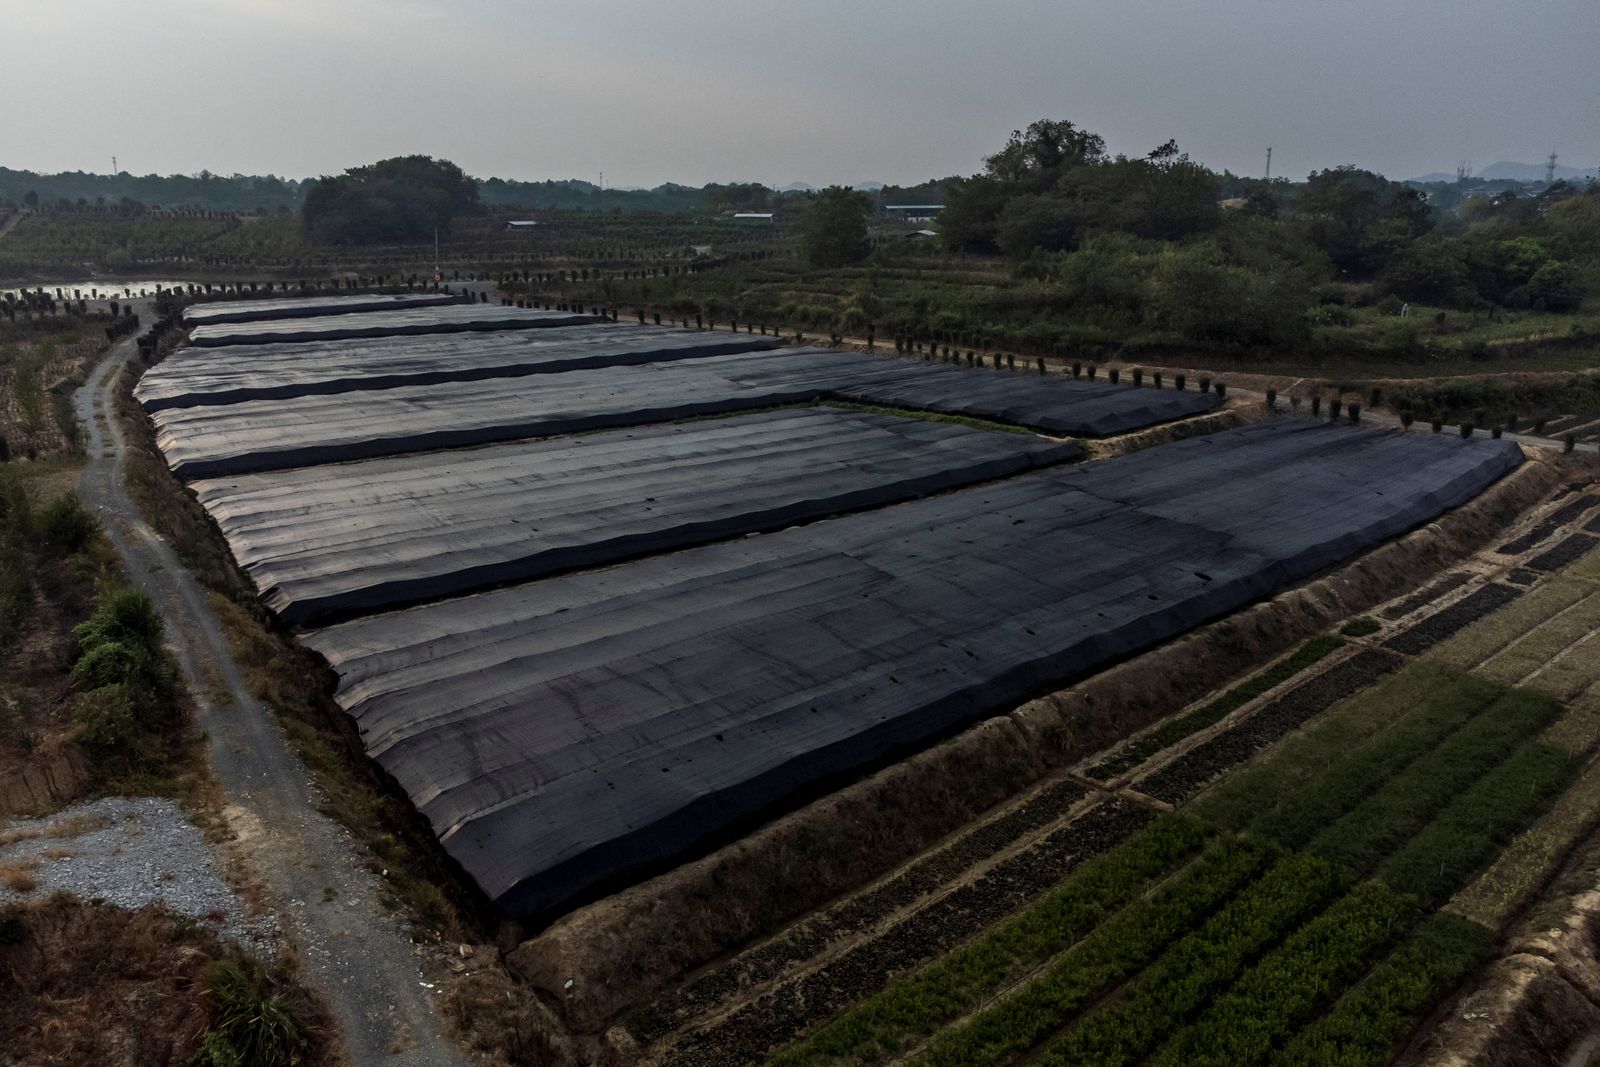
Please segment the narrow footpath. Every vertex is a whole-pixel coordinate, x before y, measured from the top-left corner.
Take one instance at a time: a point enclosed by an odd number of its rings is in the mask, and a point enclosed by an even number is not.
[[[122,482],[125,444],[115,417],[116,372],[137,353],[132,337],[115,345],[75,396],[75,408],[85,427],[88,458],[78,490],[86,505],[97,511],[133,583],[145,591],[164,613],[169,639],[194,698],[210,761],[226,800],[224,814],[248,857],[249,873],[264,884],[284,932],[303,961],[308,983],[325,997],[340,1027],[345,1048],[355,1067],[465,1065],[470,1061],[444,1032],[420,967],[421,951],[412,943],[403,920],[380,906],[381,878],[367,867],[370,856],[346,829],[319,812],[317,792],[265,706],[252,695],[234,661],[205,591],[158,534],[145,524]],[[150,301],[135,301],[135,311],[148,323],[155,315]]]

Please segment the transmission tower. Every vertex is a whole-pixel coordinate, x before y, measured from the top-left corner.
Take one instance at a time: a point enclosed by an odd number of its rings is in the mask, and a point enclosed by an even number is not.
[[[1556,163],[1559,155],[1553,150],[1548,157],[1547,162],[1545,182],[1547,186],[1554,183]]]

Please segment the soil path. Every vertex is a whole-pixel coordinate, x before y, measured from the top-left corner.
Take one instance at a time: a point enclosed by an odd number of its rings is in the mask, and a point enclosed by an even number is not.
[[[327,998],[354,1065],[464,1065],[469,1061],[442,1030],[420,969],[421,956],[401,921],[380,906],[381,878],[366,866],[371,857],[346,830],[319,812],[317,794],[266,707],[255,699],[234,662],[205,592],[164,541],[145,523],[122,485],[124,442],[114,416],[115,372],[137,352],[131,337],[115,346],[75,396],[75,408],[86,429],[88,463],[81,476],[80,495],[88,506],[97,510],[132,582],[151,596],[166,617],[169,638],[194,697],[211,764],[228,803],[224,813],[277,907],[282,927],[303,958],[309,983]],[[155,317],[150,301],[136,301],[135,310],[147,323]]]

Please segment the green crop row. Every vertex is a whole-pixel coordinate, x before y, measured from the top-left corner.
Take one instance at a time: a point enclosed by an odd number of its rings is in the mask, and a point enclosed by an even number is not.
[[[1113,756],[1090,769],[1089,775],[1104,780],[1113,778],[1142,763],[1152,755],[1219,721],[1247,703],[1310,667],[1346,644],[1341,638],[1322,634],[1309,640],[1293,653],[1209,703],[1174,719],[1128,745]]]
[[[1154,1060],[1157,1067],[1235,1067],[1264,1062],[1283,1038],[1297,1029],[1339,991],[1366,972],[1369,961],[1414,923],[1418,914],[1415,901],[1374,880],[1363,883],[1288,938],[1253,967],[1194,1024],[1173,1035]]]
[[[1386,782],[1341,819],[1317,835],[1306,847],[1357,875],[1370,870],[1431,820],[1437,813],[1497,765],[1521,741],[1551,721],[1561,709],[1554,701],[1536,694],[1508,690],[1486,712],[1474,718]]]
[[[1514,835],[1546,809],[1553,798],[1573,779],[1582,763],[1580,756],[1532,739],[1517,747],[1503,762],[1461,791],[1429,825],[1383,862],[1376,874],[1397,890],[1415,895],[1426,904],[1439,905],[1465,884],[1474,871],[1495,855]]]
[[[1353,745],[1337,755],[1315,777],[1271,807],[1266,807],[1248,828],[1289,848],[1303,847],[1317,832],[1373,795],[1388,780],[1441,743],[1443,739],[1472,718],[1485,712],[1504,691],[1499,687],[1464,675],[1425,690],[1389,727],[1362,744]]]
[[[1426,918],[1390,957],[1380,963],[1362,981],[1346,991],[1325,1015],[1294,1037],[1272,1062],[1283,1067],[1380,1067],[1390,1061],[1396,1043],[1405,1035],[1414,1019],[1423,1014],[1446,993],[1460,984],[1495,953],[1495,936],[1490,930],[1453,914],[1441,912]]]
[[[1183,1021],[1227,986],[1240,970],[1337,893],[1345,881],[1337,868],[1318,857],[1300,853],[1277,862],[1261,879],[1235,897],[1200,928],[1182,939],[1127,985],[1118,1000],[1087,1016],[1081,1024],[1048,1048],[1038,1062],[1053,1067],[1090,1063],[1109,1065],[1136,1062]]]
[[[892,984],[769,1061],[773,1064],[792,1065],[831,1062],[843,1057],[870,1063],[896,1053],[909,1041],[972,1009],[1019,971],[1058,952],[1088,932],[1150,882],[1178,866],[1203,844],[1208,833],[1199,821],[1181,816],[1163,817],[1111,851],[1084,864],[1077,872],[1028,908],[924,970]]]
[[[1225,829],[1244,830],[1278,807],[1293,804],[1348,753],[1365,746],[1372,750],[1385,743],[1384,734],[1406,719],[1409,709],[1421,707],[1444,695],[1460,692],[1467,701],[1476,687],[1484,684],[1461,672],[1416,662],[1351,698],[1337,704],[1275,749],[1270,758],[1241,769],[1195,798],[1188,809]]]
[[[927,1067],[967,1067],[995,1063],[1034,1046],[1095,996],[1130,975],[1217,908],[1265,864],[1270,850],[1246,838],[1232,838],[1215,843],[1201,858],[1148,896],[1135,900],[1058,958],[1043,975],[961,1026],[941,1032],[911,1062]]]

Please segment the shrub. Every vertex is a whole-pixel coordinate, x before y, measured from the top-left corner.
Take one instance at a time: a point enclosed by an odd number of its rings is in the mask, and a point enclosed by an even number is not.
[[[1444,424],[1442,419],[1436,416],[1431,422],[1431,426],[1432,432],[1437,433],[1443,432],[1442,431]]]
[[[44,542],[64,552],[72,553],[84,550],[99,532],[100,526],[97,519],[76,496],[70,493],[65,493],[53,500],[39,516],[38,533]]]
[[[1409,430],[1413,424],[1415,417],[1413,412],[1408,409],[1402,412],[1400,416],[1401,425],[1405,429]]]
[[[1563,436],[1563,451],[1565,455],[1574,452],[1576,445],[1576,439],[1574,434],[1568,433]]]
[[[1276,411],[1277,393],[1275,389],[1269,388],[1266,393],[1266,406],[1269,411]]]
[[[1502,427],[1497,425],[1491,429],[1491,438],[1497,440],[1502,439],[1503,429]]]
[[[1320,416],[1320,411],[1322,402],[1322,398],[1320,394],[1312,395],[1311,402],[1311,414],[1314,418]]]
[[[285,1067],[302,1062],[310,1050],[309,1034],[296,1013],[282,995],[272,992],[272,981],[258,962],[248,957],[238,960],[218,960],[206,973],[206,992],[214,1018],[195,1063],[199,1067]]]
[[[1360,421],[1361,405],[1356,402],[1351,402],[1348,406],[1348,415],[1350,426],[1358,425]]]
[[[1369,397],[1369,406],[1376,408],[1381,405],[1383,394],[1381,388],[1377,387],[1373,387],[1370,392]]]
[[[1116,368],[1110,368],[1108,371],[1108,379],[1110,383],[1114,385],[1119,383],[1120,377],[1120,371]]]
[[[1472,422],[1464,422],[1459,427],[1460,436],[1464,439],[1470,438],[1474,435],[1475,427]]]
[[[1082,366],[1081,362],[1075,360],[1071,365],[1071,374],[1074,379],[1080,378],[1082,373]]]
[[[1154,388],[1159,389],[1163,388],[1163,376],[1160,370],[1152,373],[1152,383]]]
[[[1340,399],[1336,398],[1330,402],[1330,421],[1335,422],[1339,420],[1342,413],[1343,402]]]
[[[1134,386],[1137,387],[1142,386],[1143,382],[1143,372],[1141,368],[1135,368],[1132,372],[1132,381]]]
[[[1339,632],[1346,636],[1357,637],[1368,636],[1378,631],[1381,627],[1379,623],[1369,617],[1362,616],[1351,620],[1342,626]]]
[[[1198,388],[1201,393],[1206,393],[1210,391],[1211,381],[1209,377],[1201,376],[1198,381]]]
[[[1213,384],[1216,395],[1220,398],[1225,398],[1227,386],[1225,382],[1219,380]]]
[[[1174,388],[1178,391],[1185,391],[1187,384],[1187,379],[1185,374],[1177,374],[1174,380]]]
[[[1088,380],[1092,381],[1096,379],[1097,367],[1091,364],[1087,369]]]

